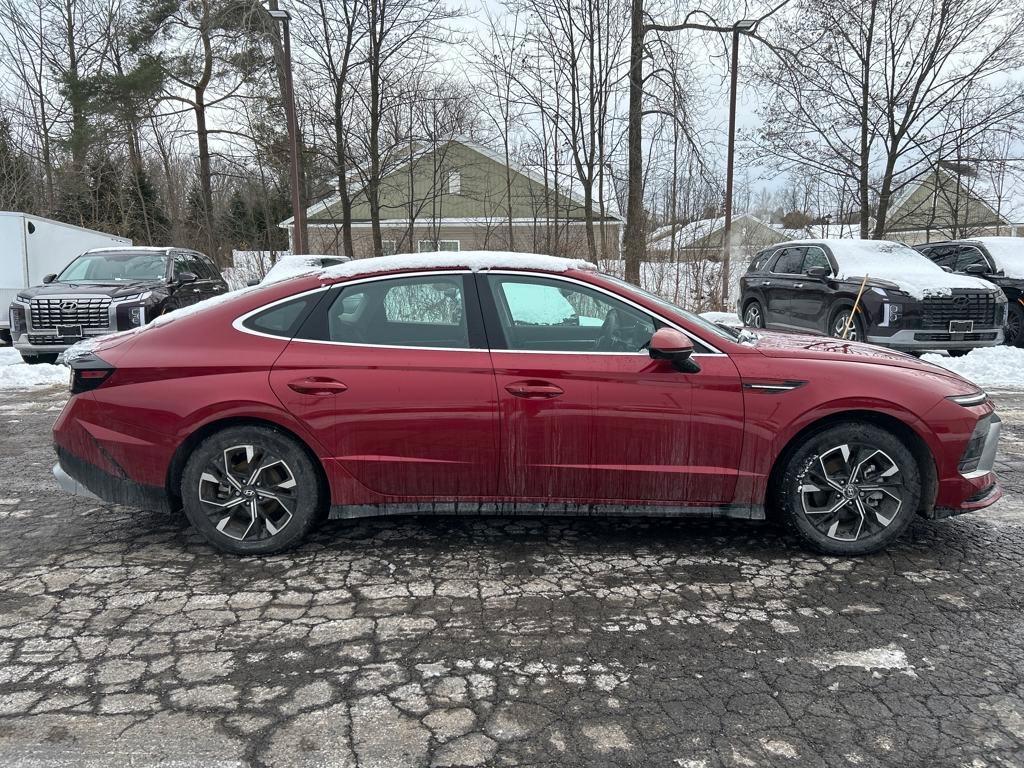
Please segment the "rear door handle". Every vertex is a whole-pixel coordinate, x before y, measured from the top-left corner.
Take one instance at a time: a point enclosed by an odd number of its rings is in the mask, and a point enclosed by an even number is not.
[[[324,377],[317,377],[313,376],[288,382],[288,387],[294,391],[301,394],[316,395],[325,395],[342,393],[348,390],[348,386],[339,381]]]
[[[508,392],[513,395],[518,397],[530,399],[547,399],[557,397],[564,393],[563,389],[549,382],[534,380],[529,380],[525,381],[520,381],[509,384],[505,387]]]
[[[795,283],[793,287],[796,288],[803,288],[805,284],[803,283]]]

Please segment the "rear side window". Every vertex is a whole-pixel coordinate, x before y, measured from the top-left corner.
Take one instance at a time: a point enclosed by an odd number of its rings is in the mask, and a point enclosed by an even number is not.
[[[243,326],[249,329],[260,333],[287,338],[293,337],[312,302],[319,298],[319,294],[299,298],[267,309],[250,317],[243,322]]]
[[[809,269],[817,267],[824,267],[831,273],[831,266],[827,256],[821,248],[815,247],[808,247],[803,264],[802,272],[806,273]]]
[[[748,266],[748,272],[757,272],[762,271],[775,251],[765,251],[755,255]]]

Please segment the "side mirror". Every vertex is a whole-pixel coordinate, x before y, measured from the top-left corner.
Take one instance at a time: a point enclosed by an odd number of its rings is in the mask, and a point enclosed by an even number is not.
[[[954,271],[948,266],[941,266],[941,268],[944,272],[948,273],[952,273]]]
[[[984,265],[979,263],[974,263],[976,264],[971,264],[965,267],[964,272],[971,275],[983,275],[987,273],[987,270]]]
[[[49,284],[53,282],[57,277],[57,273],[52,273],[45,275],[42,279],[43,284]]]
[[[260,284],[260,280],[256,278],[250,278],[246,283],[246,287],[252,287],[256,286]]]
[[[177,284],[186,284],[196,282],[198,279],[198,277],[194,272],[185,271],[178,274],[176,280]]]
[[[831,272],[829,268],[821,266],[815,266],[807,269],[805,274],[809,277],[817,279],[824,279],[830,276]]]
[[[688,373],[696,373],[700,371],[699,365],[691,359],[694,349],[693,342],[684,334],[674,328],[664,327],[657,330],[652,337],[648,347],[650,358],[668,360],[677,370]]]

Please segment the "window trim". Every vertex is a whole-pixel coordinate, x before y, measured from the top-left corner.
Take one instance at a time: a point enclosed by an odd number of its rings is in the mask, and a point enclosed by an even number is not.
[[[240,332],[279,340],[283,337],[266,334],[245,327],[241,324],[252,315],[282,303],[310,294],[364,283],[397,278],[444,275],[470,275],[475,289],[478,305],[482,305],[479,277],[491,274],[532,276],[564,281],[604,293],[652,317],[666,326],[676,329],[696,343],[708,348],[710,352],[694,352],[692,356],[729,356],[713,344],[677,323],[649,309],[630,299],[598,285],[566,276],[549,273],[506,269],[497,269],[478,272],[464,269],[432,270],[369,276],[348,281],[328,284],[307,291],[282,298],[256,308],[237,317],[231,326]],[[389,345],[295,338],[291,339],[291,343],[306,343],[326,345],[430,351],[480,352],[489,354],[493,351],[513,354],[578,355],[649,356],[648,352],[614,352],[600,351],[564,352],[492,349],[486,335],[488,324],[485,317],[480,316],[486,347],[454,348]],[[469,296],[467,291],[467,312],[469,309]]]

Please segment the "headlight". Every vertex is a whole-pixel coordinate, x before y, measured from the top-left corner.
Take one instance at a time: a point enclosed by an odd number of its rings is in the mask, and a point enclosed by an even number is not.
[[[895,324],[899,322],[902,316],[902,305],[890,303],[886,303],[884,306],[884,313],[885,313],[883,325]]]
[[[970,407],[982,404],[987,400],[987,394],[984,390],[979,392],[963,395],[956,395],[948,396],[947,399],[964,407]]]
[[[137,327],[142,326],[145,322],[145,312],[144,307],[140,305],[140,306],[131,307],[129,310],[129,325]]]
[[[26,321],[25,310],[21,307],[17,305],[12,305],[9,310],[10,328],[10,332],[13,339],[25,332],[27,328]]]

